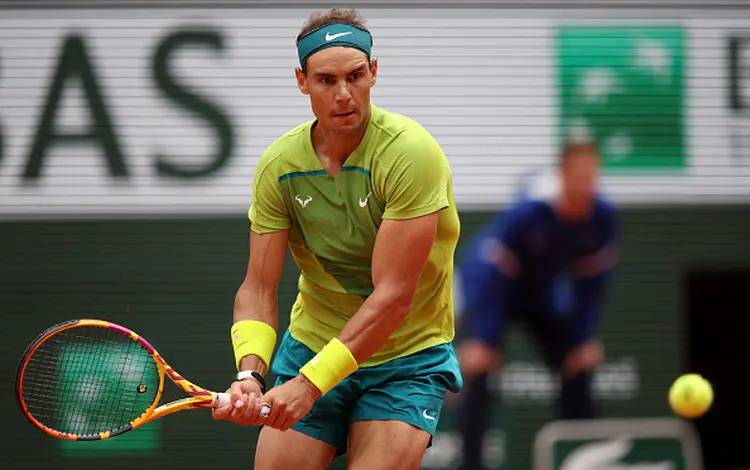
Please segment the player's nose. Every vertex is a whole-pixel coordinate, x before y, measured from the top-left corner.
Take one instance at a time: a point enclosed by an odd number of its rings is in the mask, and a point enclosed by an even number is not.
[[[337,84],[336,95],[336,101],[340,103],[342,102],[346,102],[350,101],[352,96],[348,84],[345,82]]]

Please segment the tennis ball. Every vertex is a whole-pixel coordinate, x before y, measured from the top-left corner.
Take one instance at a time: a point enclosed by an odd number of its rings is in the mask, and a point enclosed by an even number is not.
[[[676,379],[669,391],[669,403],[675,413],[685,418],[691,419],[702,416],[710,407],[713,401],[713,389],[709,382],[699,375],[690,373],[683,375]]]

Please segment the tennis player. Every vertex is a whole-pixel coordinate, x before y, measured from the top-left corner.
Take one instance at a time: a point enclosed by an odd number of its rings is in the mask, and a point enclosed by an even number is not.
[[[284,134],[263,153],[256,170],[249,216],[251,224],[249,263],[246,276],[236,296],[232,337],[239,374],[230,388],[234,404],[213,410],[214,418],[230,420],[241,425],[261,425],[254,469],[325,469],[336,455],[348,450],[349,469],[418,469],[438,422],[446,391],[459,392],[462,381],[452,342],[454,335],[452,288],[453,257],[461,228],[452,192],[452,178],[449,163],[435,139],[417,122],[372,105],[370,95],[377,78],[378,62],[371,54],[372,38],[357,10],[335,10],[311,16],[297,38],[299,64],[296,73],[299,90],[310,98],[314,119]],[[285,331],[272,365],[276,385],[264,394],[264,380],[277,338],[277,289],[288,246],[301,271],[298,296],[292,308],[289,330]],[[259,416],[261,401],[273,407],[269,417]]]
[[[458,353],[466,385],[462,391],[459,422],[463,440],[463,470],[480,470],[482,460],[482,443],[490,410],[487,375],[492,369],[499,366],[499,356],[510,320],[517,320],[524,324],[538,343],[548,367],[562,378],[557,412],[562,419],[589,419],[597,416],[591,388],[593,373],[602,361],[603,349],[596,335],[607,289],[617,257],[618,222],[615,207],[596,190],[601,158],[596,147],[590,144],[573,142],[565,146],[560,155],[558,170],[550,190],[528,191],[503,215],[496,218],[472,238],[460,264],[465,338]]]

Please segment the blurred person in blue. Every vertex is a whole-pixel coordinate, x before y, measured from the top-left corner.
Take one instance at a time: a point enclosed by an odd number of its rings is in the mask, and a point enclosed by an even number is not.
[[[618,218],[616,208],[599,193],[600,154],[594,144],[573,142],[565,145],[560,153],[551,184],[535,188],[525,185],[518,199],[505,214],[499,214],[471,238],[458,263],[460,273],[461,323],[464,338],[459,351],[459,360],[465,383],[459,405],[459,425],[462,436],[463,470],[482,469],[482,444],[491,411],[487,375],[500,366],[509,321],[522,323],[537,343],[547,367],[561,378],[556,414],[562,419],[591,419],[598,415],[592,392],[592,377],[603,359],[603,348],[596,335],[607,289],[617,258]]]

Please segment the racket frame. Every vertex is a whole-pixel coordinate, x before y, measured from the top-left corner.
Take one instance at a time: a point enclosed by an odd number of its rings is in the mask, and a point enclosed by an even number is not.
[[[52,326],[40,334],[26,349],[19,365],[16,377],[16,396],[22,411],[32,424],[50,436],[60,439],[86,441],[107,439],[139,427],[149,422],[185,409],[212,408],[214,401],[220,404],[230,402],[229,394],[215,392],[198,386],[183,377],[172,368],[148,341],[130,329],[115,323],[103,320],[85,318],[68,320]],[[88,435],[77,435],[58,431],[43,424],[30,413],[23,398],[23,379],[26,367],[34,352],[43,344],[58,333],[75,328],[84,326],[105,328],[119,332],[140,344],[151,356],[157,366],[159,377],[159,383],[157,392],[153,402],[140,416],[117,429]],[[163,404],[158,406],[164,390],[165,377],[169,377],[172,382],[190,396]]]

